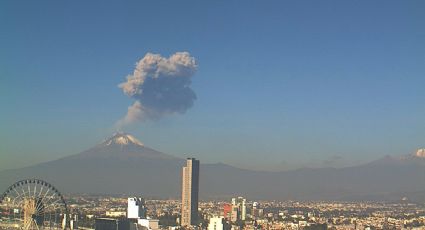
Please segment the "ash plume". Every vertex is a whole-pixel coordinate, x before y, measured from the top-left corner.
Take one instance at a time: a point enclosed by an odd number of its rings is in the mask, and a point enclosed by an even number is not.
[[[195,92],[190,88],[191,82],[191,78],[196,71],[197,67],[195,59],[187,52],[178,52],[167,58],[157,54],[147,53],[142,59],[137,62],[133,74],[128,76],[126,81],[118,85],[123,91],[127,95],[136,101],[129,107],[125,117],[118,121],[117,126],[121,128],[132,123],[149,120],[156,120],[166,115],[177,114],[182,114],[192,107],[196,96]]]

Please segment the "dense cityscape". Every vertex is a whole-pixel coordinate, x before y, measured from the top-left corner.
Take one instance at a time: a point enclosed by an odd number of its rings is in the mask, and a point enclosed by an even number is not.
[[[174,199],[149,199],[137,194],[132,197],[125,196],[91,195],[66,195],[67,205],[66,211],[57,216],[60,220],[52,225],[58,229],[132,230],[137,229],[155,230],[160,229],[206,229],[210,230],[269,229],[403,229],[425,229],[425,205],[411,202],[404,196],[399,202],[353,202],[331,201],[282,201],[250,200],[242,195],[226,200],[210,200],[200,201],[198,197],[199,189],[199,161],[194,158],[188,158],[182,170],[182,200]],[[52,204],[55,208],[59,201],[64,201],[63,195],[47,195],[49,190],[57,191],[52,185],[36,180],[24,180],[9,188],[7,192],[19,194],[16,197],[4,195],[0,209],[0,229],[12,229],[19,228],[17,223],[23,220],[24,229],[37,229],[47,222],[46,218],[51,200],[56,200]],[[30,184],[48,185],[48,190],[44,196],[28,196],[37,193],[37,189],[31,190]],[[19,186],[23,186],[22,193],[26,197],[22,202],[14,203],[18,198],[23,196],[19,193]],[[42,189],[38,193],[43,194]]]
[[[407,201],[401,201],[397,203],[371,202],[343,202],[333,201],[311,202],[289,201],[251,201],[243,199],[244,203],[233,205],[231,199],[224,201],[199,201],[200,229],[425,229],[425,205],[414,204]],[[69,198],[73,212],[78,214],[78,221],[79,227],[93,228],[96,218],[125,219],[127,215],[128,197],[79,195]],[[179,229],[181,200],[146,200],[144,206],[147,210],[146,215],[154,223],[159,224],[149,229]],[[210,227],[210,223],[216,227]]]

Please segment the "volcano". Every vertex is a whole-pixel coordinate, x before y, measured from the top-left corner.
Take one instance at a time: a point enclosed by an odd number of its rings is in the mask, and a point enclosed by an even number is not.
[[[139,158],[153,159],[162,160],[181,160],[173,156],[163,153],[147,147],[140,141],[132,135],[125,133],[115,133],[113,136],[105,140],[101,143],[90,149],[79,154],[68,157],[65,159],[75,159],[86,160],[104,158],[114,159],[116,160],[123,159],[121,160],[129,159],[136,160]]]
[[[214,164],[200,164],[200,198],[227,198],[240,195],[245,196],[250,199],[266,199],[331,200],[399,200],[404,197],[414,200],[425,202],[425,160],[420,149],[419,153],[398,157],[387,156],[367,164],[352,167],[338,168],[306,168],[288,171],[276,172],[247,170],[220,163]],[[147,197],[164,198],[179,198],[181,189],[181,169],[186,160],[153,149],[146,146],[132,135],[125,133],[117,133],[91,148],[78,154],[24,168],[4,171],[0,172],[0,191],[6,189],[9,185],[18,180],[28,178],[37,178],[45,180],[53,184],[64,194],[75,193],[140,195]]]
[[[54,184],[68,193],[118,194],[147,194],[157,197],[177,197],[179,189],[180,169],[185,160],[155,150],[146,146],[140,141],[132,135],[125,133],[117,133],[109,138],[89,149],[78,154],[69,156],[56,160],[20,169],[11,170],[5,171],[0,173],[0,188],[4,188],[5,183],[10,183],[14,180],[22,178],[41,178]]]

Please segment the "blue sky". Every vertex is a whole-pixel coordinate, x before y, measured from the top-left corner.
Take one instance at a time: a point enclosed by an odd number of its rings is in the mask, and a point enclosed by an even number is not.
[[[122,93],[118,86],[133,71],[135,63],[148,52],[169,56],[178,51],[187,51],[198,61],[198,69],[193,78],[192,88],[197,96],[194,106],[183,115],[168,116],[160,120],[135,124],[125,129],[147,145],[164,152],[183,157],[194,156],[205,162],[224,162],[241,167],[265,170],[282,170],[301,167],[338,167],[363,163],[387,155],[409,154],[425,144],[425,1],[163,1],[74,1],[70,2],[50,1],[0,1],[0,133],[0,169],[20,167],[77,153],[94,145],[114,132],[114,124],[125,115],[127,109],[134,101]]]

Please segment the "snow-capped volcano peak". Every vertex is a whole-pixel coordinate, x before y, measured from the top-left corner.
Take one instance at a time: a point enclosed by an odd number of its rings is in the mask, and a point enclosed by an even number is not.
[[[143,146],[145,145],[133,136],[129,134],[123,133],[116,133],[111,137],[102,143],[108,146],[112,144],[125,145],[133,144],[136,145],[144,147]]]
[[[176,160],[180,159],[153,149],[146,146],[135,137],[129,134],[120,132],[113,135],[97,145],[81,153],[70,157],[70,158],[87,159],[100,159],[104,160],[107,159],[114,160],[118,158],[121,160],[136,159],[159,159]]]
[[[421,158],[425,158],[425,148],[421,148],[423,149],[418,149],[415,155],[417,157]]]

